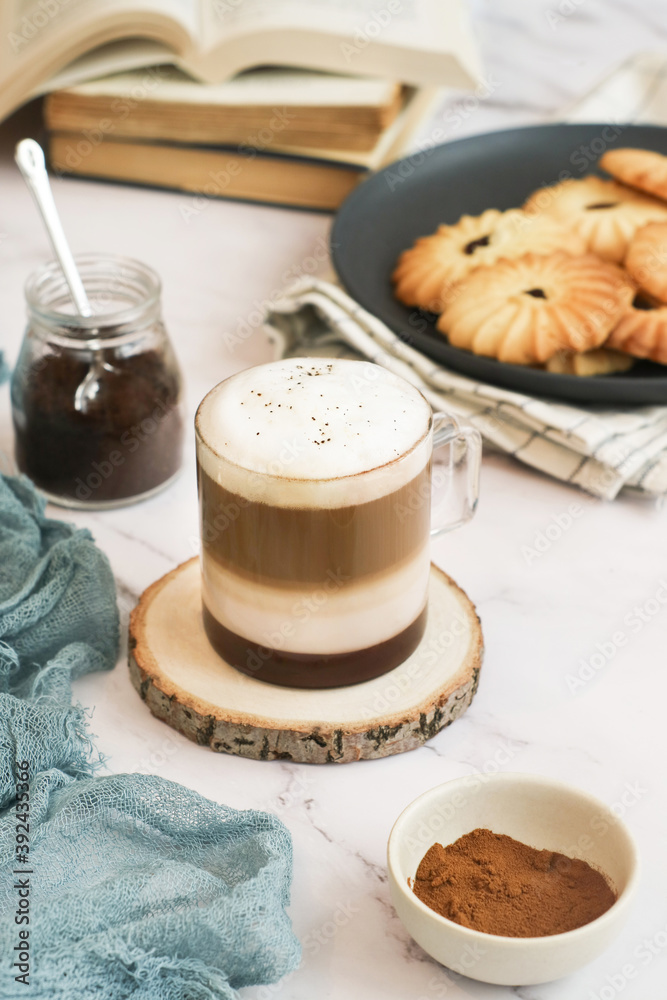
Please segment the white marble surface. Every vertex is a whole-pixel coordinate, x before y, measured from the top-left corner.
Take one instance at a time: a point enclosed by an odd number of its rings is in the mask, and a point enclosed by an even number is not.
[[[295,840],[295,871],[291,915],[305,949],[302,967],[281,985],[243,991],[246,1000],[349,1000],[431,1000],[456,998],[548,1000],[658,1000],[667,983],[667,810],[665,806],[665,641],[667,606],[653,600],[667,577],[667,516],[664,511],[624,498],[611,505],[585,501],[582,495],[497,456],[484,461],[481,504],[473,524],[434,545],[434,558],[465,587],[479,608],[488,647],[479,692],[468,714],[417,752],[381,761],[315,768],[217,755],[192,744],[153,718],[130,686],[123,658],[111,674],[90,676],[76,684],[76,696],[93,710],[92,728],[112,771],[146,771],[164,775],[234,807],[272,809],[285,821]],[[623,811],[641,849],[644,876],[632,918],[614,947],[577,975],[555,984],[515,989],[493,987],[452,975],[427,957],[402,929],[389,901],[385,867],[386,838],[397,814],[417,794],[449,778],[498,768],[543,773],[578,785]],[[270,357],[262,334],[255,332],[230,352],[222,334],[257,322],[257,312],[294,276],[325,256],[328,216],[212,201],[186,224],[181,209],[191,201],[183,196],[60,180],[55,193],[75,249],[130,253],[153,265],[164,278],[166,317],[185,371],[191,412],[210,385],[237,369]],[[657,48],[667,40],[667,11],[662,0],[538,0],[489,0],[475,4],[475,17],[494,90],[466,119],[446,118],[449,136],[550,118],[621,60],[639,50]],[[124,616],[144,587],[192,553],[197,522],[192,437],[184,474],[167,493],[134,508],[94,515],[61,514],[90,528],[114,565]],[[23,279],[48,253],[30,200],[11,164],[9,148],[21,125],[5,125],[0,194],[0,342],[13,360],[21,337]],[[621,628],[630,638],[585,684],[571,692],[567,679]],[[525,549],[575,502],[583,511],[537,559]],[[0,449],[7,469],[12,441],[7,388],[0,391]],[[467,110],[456,96],[442,112]]]

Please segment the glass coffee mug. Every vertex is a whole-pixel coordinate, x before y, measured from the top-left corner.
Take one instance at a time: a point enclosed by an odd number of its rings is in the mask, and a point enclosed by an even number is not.
[[[426,626],[430,565],[430,536],[458,527],[473,516],[478,494],[481,439],[476,429],[459,427],[453,417],[433,413],[424,396],[408,382],[377,365],[360,361],[298,358],[279,361],[242,371],[219,384],[202,400],[195,419],[200,507],[203,617],[208,640],[227,663],[266,682],[301,688],[337,687],[369,680],[398,666],[417,648]],[[463,492],[455,515],[431,527],[431,473],[434,450],[448,448],[446,466],[439,466],[449,498]]]

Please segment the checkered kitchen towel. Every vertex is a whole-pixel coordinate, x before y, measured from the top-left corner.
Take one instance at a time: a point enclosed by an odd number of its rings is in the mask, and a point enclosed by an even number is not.
[[[650,498],[667,494],[667,407],[656,406],[621,410],[604,410],[571,406],[533,398],[466,378],[443,368],[401,340],[382,323],[332,283],[304,277],[273,305],[267,317],[267,330],[279,356],[314,355],[364,357],[387,368],[419,387],[435,410],[447,410],[467,420],[482,433],[486,444],[512,455],[523,462],[558,479],[572,483],[600,498],[612,499],[624,488],[631,488]]]

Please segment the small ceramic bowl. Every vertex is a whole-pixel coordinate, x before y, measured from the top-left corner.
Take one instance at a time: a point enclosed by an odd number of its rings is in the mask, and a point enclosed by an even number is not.
[[[499,985],[520,986],[547,982],[572,973],[600,954],[618,933],[627,916],[630,900],[638,880],[638,861],[635,847],[627,827],[602,803],[584,792],[538,775],[517,773],[501,773],[493,775],[474,775],[450,781],[421,795],[404,810],[391,831],[388,848],[388,869],[393,902],[404,926],[425,951],[448,968],[474,979]],[[407,882],[413,879],[423,855],[435,842],[446,846],[476,828],[486,828],[540,849],[547,849],[584,860],[606,874],[619,897],[606,913],[580,928],[556,935],[526,938],[506,937],[483,933],[462,926],[436,913],[417,898]]]

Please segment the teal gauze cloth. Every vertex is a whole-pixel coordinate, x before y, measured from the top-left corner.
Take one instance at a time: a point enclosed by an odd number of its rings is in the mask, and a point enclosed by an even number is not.
[[[116,661],[119,629],[113,577],[107,559],[96,547],[89,532],[45,517],[43,503],[27,480],[0,476],[0,997],[30,996],[44,1000],[209,1000],[235,997],[238,987],[274,982],[297,966],[301,952],[285,911],[293,872],[290,834],[277,818],[259,811],[240,811],[208,801],[192,791],[160,777],[140,774],[98,775],[102,763],[88,734],[85,711],[71,704],[71,680],[90,671],[111,669]]]

